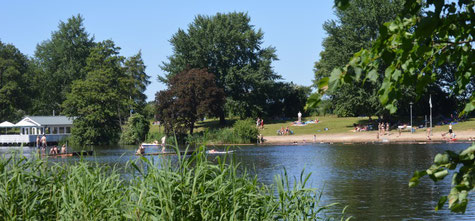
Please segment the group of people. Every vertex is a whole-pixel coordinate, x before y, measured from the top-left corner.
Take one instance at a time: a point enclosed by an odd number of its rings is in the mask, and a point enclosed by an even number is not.
[[[455,134],[453,130],[453,126],[451,122],[449,125],[449,129],[448,132],[440,134],[442,135],[440,136],[442,136],[444,140],[455,140],[456,135]],[[445,136],[448,134],[450,134],[450,136],[448,137]]]
[[[264,129],[264,120],[259,118],[257,118],[256,125],[256,127],[260,129]]]
[[[44,154],[46,153],[47,143],[47,139],[45,135],[43,135],[40,139],[40,136],[37,136],[36,141],[36,148]],[[56,145],[51,148],[49,152],[50,155],[54,155],[67,153],[67,148],[65,144],[63,144],[60,151],[59,149]]]
[[[288,126],[284,129],[283,125],[280,130],[277,131],[277,134],[280,135],[288,135],[293,134],[293,131],[290,130],[289,126]]]
[[[356,124],[352,125],[354,126],[354,132],[368,131],[369,129],[367,125]]]
[[[52,155],[63,154],[67,153],[67,149],[65,144],[63,144],[60,151],[59,150],[57,146],[55,145],[51,148],[49,154]]]
[[[38,136],[37,135],[36,141],[36,145],[38,149],[42,148],[46,149],[47,145],[47,142],[46,137],[44,134],[41,138]]]
[[[380,136],[384,135],[389,134],[390,128],[390,126],[388,122],[384,123],[385,122],[381,122],[379,123],[378,124],[378,132]]]

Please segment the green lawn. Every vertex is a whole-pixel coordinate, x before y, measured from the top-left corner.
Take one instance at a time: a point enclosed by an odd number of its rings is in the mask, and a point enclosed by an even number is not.
[[[265,136],[271,136],[276,135],[276,131],[283,127],[289,127],[294,133],[296,135],[314,134],[323,133],[340,133],[351,132],[354,123],[359,124],[369,124],[369,117],[347,117],[325,116],[320,116],[319,117],[307,117],[302,119],[302,121],[319,119],[319,123],[313,124],[309,124],[305,126],[291,126],[293,120],[285,121],[274,121],[268,122],[264,121],[264,129],[259,131]],[[220,128],[218,119],[207,119],[196,124],[195,132],[199,132],[208,129],[216,129]],[[465,130],[475,130],[475,118],[472,118],[467,121],[461,122],[454,124],[453,128],[455,132]],[[448,131],[448,125],[436,126],[434,122],[434,132],[441,132]],[[423,124],[424,120],[423,118],[414,119],[414,125],[419,125]],[[159,131],[158,126],[152,125],[149,132],[156,133]],[[238,119],[227,119],[227,127],[230,127]],[[425,132],[424,128],[416,131],[419,132]],[[324,131],[324,128],[328,128],[328,131]],[[373,117],[373,120],[378,118]]]

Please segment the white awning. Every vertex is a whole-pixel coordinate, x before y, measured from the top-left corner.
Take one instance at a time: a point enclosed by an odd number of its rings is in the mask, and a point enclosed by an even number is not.
[[[0,123],[0,128],[11,128],[16,126],[12,123],[7,121],[3,121],[5,122]]]

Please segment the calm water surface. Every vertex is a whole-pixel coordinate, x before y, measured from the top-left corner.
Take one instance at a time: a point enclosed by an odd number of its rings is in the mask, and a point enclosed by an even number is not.
[[[439,197],[448,194],[450,187],[450,175],[443,181],[435,184],[428,178],[424,178],[417,188],[408,188],[408,182],[414,171],[426,169],[430,166],[435,155],[449,149],[457,152],[466,148],[471,144],[320,144],[314,145],[278,146],[249,146],[232,148],[236,160],[249,170],[254,171],[263,183],[272,184],[275,175],[282,174],[284,167],[290,176],[299,177],[301,172],[304,168],[307,173],[312,173],[310,181],[312,186],[323,189],[323,201],[327,203],[338,202],[349,207],[347,212],[357,220],[475,220],[475,200],[470,201],[465,215],[449,213],[446,206],[442,211],[435,212],[434,209]],[[94,148],[96,155],[85,159],[106,164],[124,166],[126,162],[138,158],[134,155],[135,147],[127,146],[118,147],[98,147]],[[28,156],[34,152],[35,148],[23,147],[0,147],[0,154],[16,151],[21,151]],[[53,159],[53,161],[75,162],[78,158],[66,158],[64,159]],[[159,148],[151,148],[146,152],[156,152]]]

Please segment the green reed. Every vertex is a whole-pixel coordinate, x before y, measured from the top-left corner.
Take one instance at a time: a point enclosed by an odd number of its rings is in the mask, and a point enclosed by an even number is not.
[[[47,159],[36,157],[28,158],[21,156],[0,157],[0,220],[307,220],[344,218],[344,211],[336,217],[326,217],[325,213],[331,206],[320,206],[321,191],[306,187],[310,174],[302,173],[299,179],[294,179],[292,185],[285,171],[281,176],[275,176],[275,185],[262,185],[255,176],[251,176],[245,171],[237,171],[240,167],[229,154],[217,158],[216,162],[209,162],[204,145],[190,156],[182,156],[175,146],[178,156],[173,161],[169,158],[161,158],[157,163],[152,159],[142,157],[127,164],[128,172],[135,175],[131,178],[122,178],[116,169],[84,161],[72,164],[56,163],[48,163]]]

